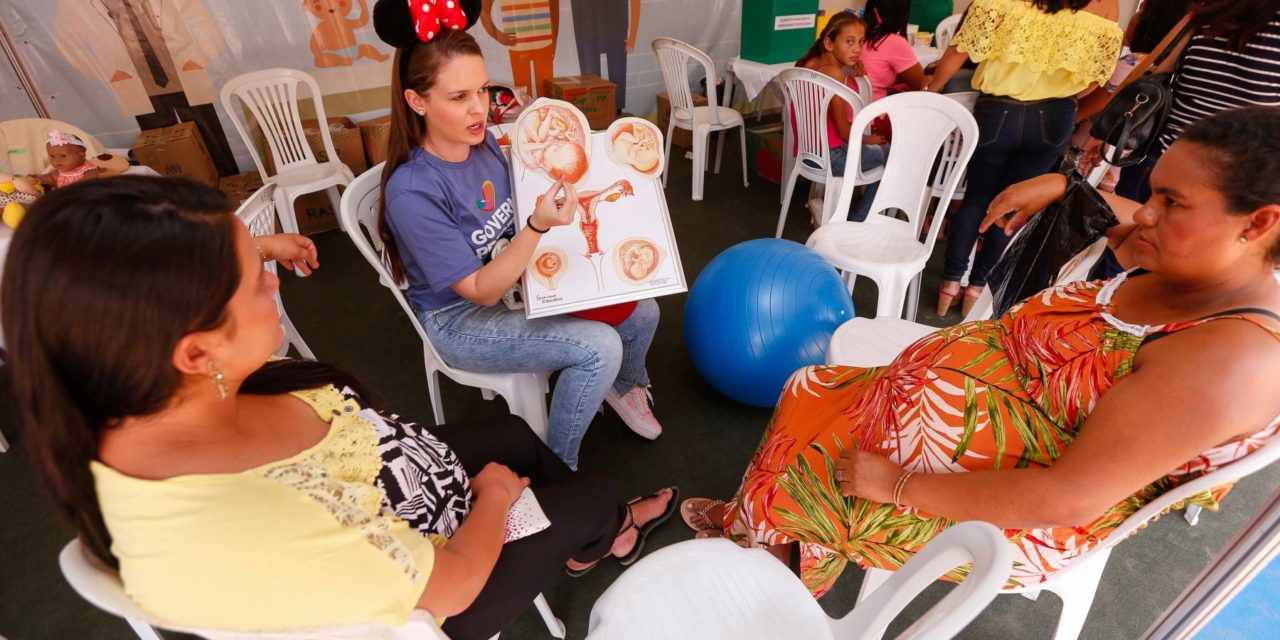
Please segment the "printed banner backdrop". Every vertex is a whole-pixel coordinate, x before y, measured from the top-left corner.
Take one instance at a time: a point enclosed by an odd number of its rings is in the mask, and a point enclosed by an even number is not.
[[[222,84],[240,74],[272,67],[301,69],[315,76],[325,97],[327,116],[373,113],[388,108],[391,48],[377,40],[369,16],[372,0],[13,0],[0,4],[0,12],[54,119],[78,125],[111,147],[130,147],[141,130],[193,120],[201,131],[222,174],[253,169],[252,160],[217,98]],[[539,87],[544,77],[598,73],[619,85],[618,106],[631,114],[650,115],[655,111],[655,95],[665,89],[649,42],[660,36],[676,37],[708,52],[722,74],[724,62],[739,52],[741,0],[485,0],[485,19],[470,30],[484,50],[491,80]],[[4,77],[4,119],[27,114],[28,100]]]

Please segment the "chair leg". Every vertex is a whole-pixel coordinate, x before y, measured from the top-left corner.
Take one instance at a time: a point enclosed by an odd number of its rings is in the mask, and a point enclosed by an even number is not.
[[[783,191],[784,195],[775,236],[775,238],[781,238],[784,228],[794,190],[798,176],[793,172],[787,179],[785,187]]]
[[[303,358],[310,360],[315,360],[315,356],[296,329],[287,314],[282,312],[280,315],[280,321],[285,333],[286,339],[286,346],[291,343]]]
[[[326,194],[331,205],[336,218],[338,219],[340,230],[345,231],[342,227],[341,216],[339,214],[341,195],[337,186],[333,186],[326,189]]]
[[[906,319],[915,323],[917,315],[920,292],[920,288],[922,273],[918,273],[909,283],[906,296]]]
[[[125,618],[127,622],[141,640],[163,640],[163,638],[155,628],[145,622],[129,618]]]
[[[743,168],[743,180],[744,187],[748,187],[749,183],[747,157],[747,149],[745,133],[745,123],[740,129],[741,156],[741,160]]]
[[[889,275],[875,280],[878,288],[876,317],[901,318],[905,299],[907,286],[894,275]]]
[[[285,189],[276,188],[274,198],[281,231],[285,233],[298,233],[298,226],[295,213],[294,204],[294,198],[289,195]]]
[[[893,576],[893,572],[887,570],[871,568],[864,571],[863,580],[856,597],[855,606],[863,601],[884,584]]]
[[[555,616],[545,598],[540,592],[533,602],[552,636],[562,639],[566,637],[566,628],[563,622]]]
[[[1053,640],[1077,640],[1089,613],[1111,549],[1106,549],[1089,559],[1084,566],[1077,567],[1051,584],[1046,590],[1051,590],[1063,600],[1062,610],[1053,636]]]
[[[700,127],[694,130],[692,138],[693,152],[692,200],[700,202],[703,198],[703,191],[705,176],[706,162],[708,158],[708,146],[710,133],[707,128]]]
[[[1184,512],[1184,518],[1189,526],[1197,526],[1198,520],[1203,508],[1195,505],[1188,505]],[[0,436],[0,441],[2,441],[4,437]],[[4,451],[1,447],[0,451]]]
[[[727,136],[727,128],[719,132],[717,136],[717,153],[714,168],[714,173],[719,174],[721,167],[722,158],[725,139]]]
[[[672,154],[672,136],[675,129],[674,120],[669,123],[665,144],[666,147],[665,152],[666,161],[662,175],[664,190],[668,183],[668,178],[671,170]]]
[[[519,374],[514,386],[513,397],[506,397],[511,413],[524,419],[539,438],[545,442],[548,437],[549,430],[545,396],[537,376],[530,374]]]
[[[427,370],[427,379],[430,403],[432,407],[434,422],[436,426],[443,425],[445,419],[439,384],[439,376],[437,370],[429,367]]]

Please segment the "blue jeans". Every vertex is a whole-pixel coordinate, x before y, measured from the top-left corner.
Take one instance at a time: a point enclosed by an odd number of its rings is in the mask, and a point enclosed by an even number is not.
[[[620,395],[638,386],[646,387],[650,384],[645,365],[645,358],[654,336],[659,318],[659,310],[655,300],[641,300],[628,319],[616,328],[602,322],[565,315],[526,320],[523,311],[509,310],[500,304],[487,307],[464,301],[440,309],[418,313],[418,317],[434,347],[448,364],[462,369],[486,373],[545,372],[559,370],[561,374],[553,392],[549,413],[548,445],[572,470],[577,468],[579,446],[610,385]]]
[[[995,196],[1011,185],[1049,172],[1064,154],[1075,126],[1076,101],[1073,97],[1027,102],[983,94],[975,105],[974,116],[979,126],[978,145],[967,169],[966,197],[950,221],[944,264],[944,280],[959,281],[969,268],[969,256],[978,239],[978,228]],[[990,271],[1003,252],[1009,241],[1003,230],[993,225],[988,231],[969,276],[970,285],[985,285]]]
[[[884,165],[887,152],[886,146],[863,144],[860,148],[860,172],[875,169]],[[848,220],[861,222],[867,218],[879,184],[878,181],[868,185],[862,197],[848,215]],[[848,145],[830,148],[830,158],[832,174],[838,177],[843,177],[847,161],[847,155]]]

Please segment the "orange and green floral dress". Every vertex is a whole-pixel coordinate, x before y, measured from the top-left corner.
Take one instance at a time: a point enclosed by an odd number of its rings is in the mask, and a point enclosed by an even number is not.
[[[786,385],[780,403],[729,510],[731,536],[757,544],[800,543],[802,580],[816,596],[826,592],[851,560],[864,567],[896,569],[953,521],[912,509],[841,496],[834,480],[834,465],[842,450],[854,441],[863,449],[879,452],[906,468],[921,473],[947,473],[1050,465],[1069,446],[1102,394],[1131,371],[1134,356],[1144,340],[1218,319],[1242,319],[1258,325],[1280,340],[1280,332],[1249,316],[1237,313],[1164,326],[1133,326],[1112,316],[1110,298],[1127,276],[1123,274],[1107,282],[1081,282],[1050,289],[1019,304],[999,319],[963,324],[938,331],[909,346],[891,365],[875,368],[820,366],[798,370]],[[1015,551],[1010,587],[1034,585],[1098,543],[1128,516],[1162,493],[1253,451],[1280,428],[1280,417],[1251,435],[1210,449],[1142,489],[1083,526],[1005,531]],[[1195,496],[1192,502],[1214,510],[1229,486]]]

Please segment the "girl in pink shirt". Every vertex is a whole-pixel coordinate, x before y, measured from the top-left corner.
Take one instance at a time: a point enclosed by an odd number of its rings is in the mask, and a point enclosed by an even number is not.
[[[860,60],[872,87],[873,100],[881,99],[890,93],[905,90],[920,90],[924,84],[924,72],[916,57],[911,44],[904,36],[909,17],[911,5],[910,0],[868,0],[864,14],[867,25],[867,34]]]
[[[846,73],[844,69],[858,67],[866,29],[865,23],[852,12],[841,12],[832,17],[811,49],[797,62],[796,66],[816,71],[841,82],[857,91],[853,76]],[[833,176],[843,177],[847,162],[851,124],[854,114],[853,107],[837,97],[830,104],[826,126],[830,151],[831,171]],[[864,171],[884,165],[887,150],[886,140],[882,136],[870,135],[861,138],[859,168]],[[870,185],[849,216],[850,220],[861,221],[866,219],[878,182]]]

